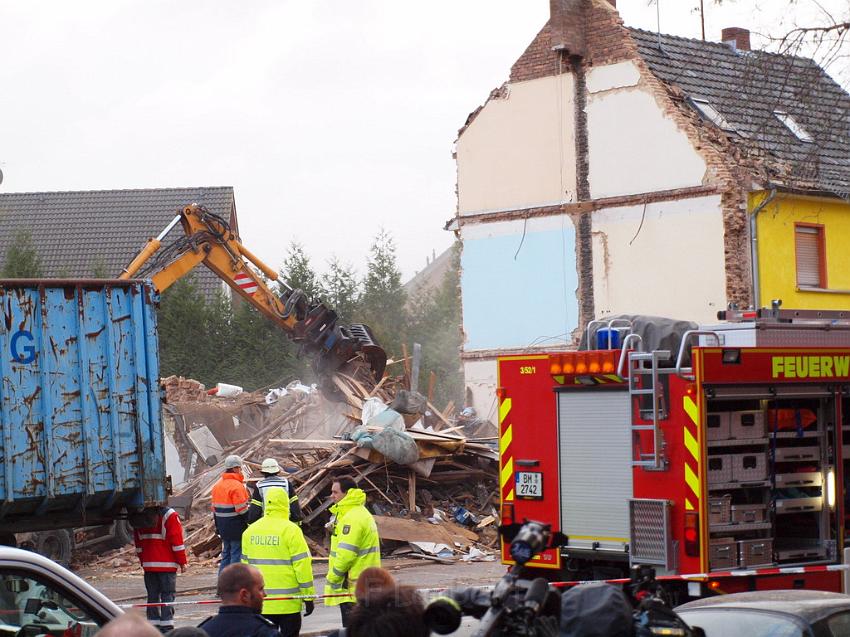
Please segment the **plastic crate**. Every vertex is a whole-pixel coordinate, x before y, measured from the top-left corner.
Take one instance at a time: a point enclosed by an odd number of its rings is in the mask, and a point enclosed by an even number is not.
[[[767,513],[767,505],[763,504],[749,504],[745,505],[731,505],[731,517],[732,523],[747,524],[761,523],[766,521]]]
[[[732,439],[760,439],[765,437],[766,433],[764,412],[751,410],[749,411],[738,411],[729,413],[730,425],[730,434]]]
[[[728,440],[730,437],[730,421],[728,412],[715,412],[707,414],[706,421],[706,434],[707,440]]]
[[[709,547],[709,566],[712,571],[729,569],[738,567],[738,547],[733,537],[711,539]]]
[[[709,455],[707,459],[707,476],[709,484],[713,484],[728,483],[732,481],[732,465],[730,455],[725,454],[719,455]]]
[[[746,452],[748,453],[731,454],[732,480],[738,482],[752,482],[763,481],[767,479],[767,454],[764,452]]]
[[[743,567],[748,567],[768,565],[773,563],[773,538],[764,538],[738,541],[738,557],[739,565]]]

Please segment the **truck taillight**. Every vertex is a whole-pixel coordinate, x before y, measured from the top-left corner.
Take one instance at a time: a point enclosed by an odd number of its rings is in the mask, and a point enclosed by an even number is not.
[[[699,540],[699,514],[696,512],[686,512],[685,515],[684,542],[685,554],[691,557],[698,557],[700,553]]]
[[[508,525],[513,524],[515,520],[514,511],[514,502],[506,502],[502,504],[502,519],[501,521],[503,525]]]

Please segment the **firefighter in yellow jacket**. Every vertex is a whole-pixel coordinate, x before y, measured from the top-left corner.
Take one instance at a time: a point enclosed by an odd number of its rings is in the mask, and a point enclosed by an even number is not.
[[[354,594],[356,581],[363,570],[370,567],[381,567],[379,538],[376,524],[374,519],[365,506],[366,495],[361,489],[355,488],[355,484],[351,478],[341,477],[332,484],[331,494],[336,503],[329,509],[333,513],[330,557],[324,595],[333,595],[346,594],[341,597],[329,597],[324,600],[326,605],[339,605],[343,627],[348,626],[348,616],[355,602]]]
[[[302,531],[297,525],[289,520],[289,496],[282,487],[273,487],[266,491],[264,516],[245,530],[242,537],[242,561],[258,568],[264,576],[266,594],[269,598],[283,596],[314,595],[312,559]],[[300,633],[302,599],[274,600],[265,599],[261,614],[279,626],[281,635],[295,637]],[[305,616],[313,613],[314,601],[304,601]]]

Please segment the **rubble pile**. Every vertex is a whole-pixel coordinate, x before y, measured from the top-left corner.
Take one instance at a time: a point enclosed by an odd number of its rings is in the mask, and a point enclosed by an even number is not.
[[[186,545],[197,560],[214,560],[220,548],[210,511],[210,490],[222,473],[224,457],[233,453],[242,457],[249,481],[260,477],[259,466],[265,457],[275,457],[285,469],[299,499],[305,518],[302,526],[315,557],[327,556],[326,526],[332,501],[329,492],[334,476],[349,475],[368,495],[368,505],[376,518],[385,551],[444,561],[463,555],[468,559],[494,559],[498,505],[496,433],[493,425],[477,420],[466,411],[455,417],[452,404],[441,412],[423,395],[406,390],[407,376],[386,376],[376,385],[366,366],[351,373],[337,373],[333,378],[334,400],[329,400],[327,388],[320,392],[297,382],[266,392],[243,393],[230,398],[215,397],[196,381],[173,377],[163,380],[169,405],[166,425],[185,473],[183,484],[175,479],[177,499],[191,499],[191,514],[186,521]]]

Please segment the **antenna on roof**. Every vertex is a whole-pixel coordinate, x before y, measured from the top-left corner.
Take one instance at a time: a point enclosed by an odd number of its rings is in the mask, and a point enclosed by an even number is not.
[[[661,37],[660,20],[660,6],[661,0],[656,0],[657,26],[657,31],[658,49],[662,49]]]
[[[705,19],[704,4],[704,0],[700,0],[700,13],[701,27],[702,41],[706,41],[705,32]]]

